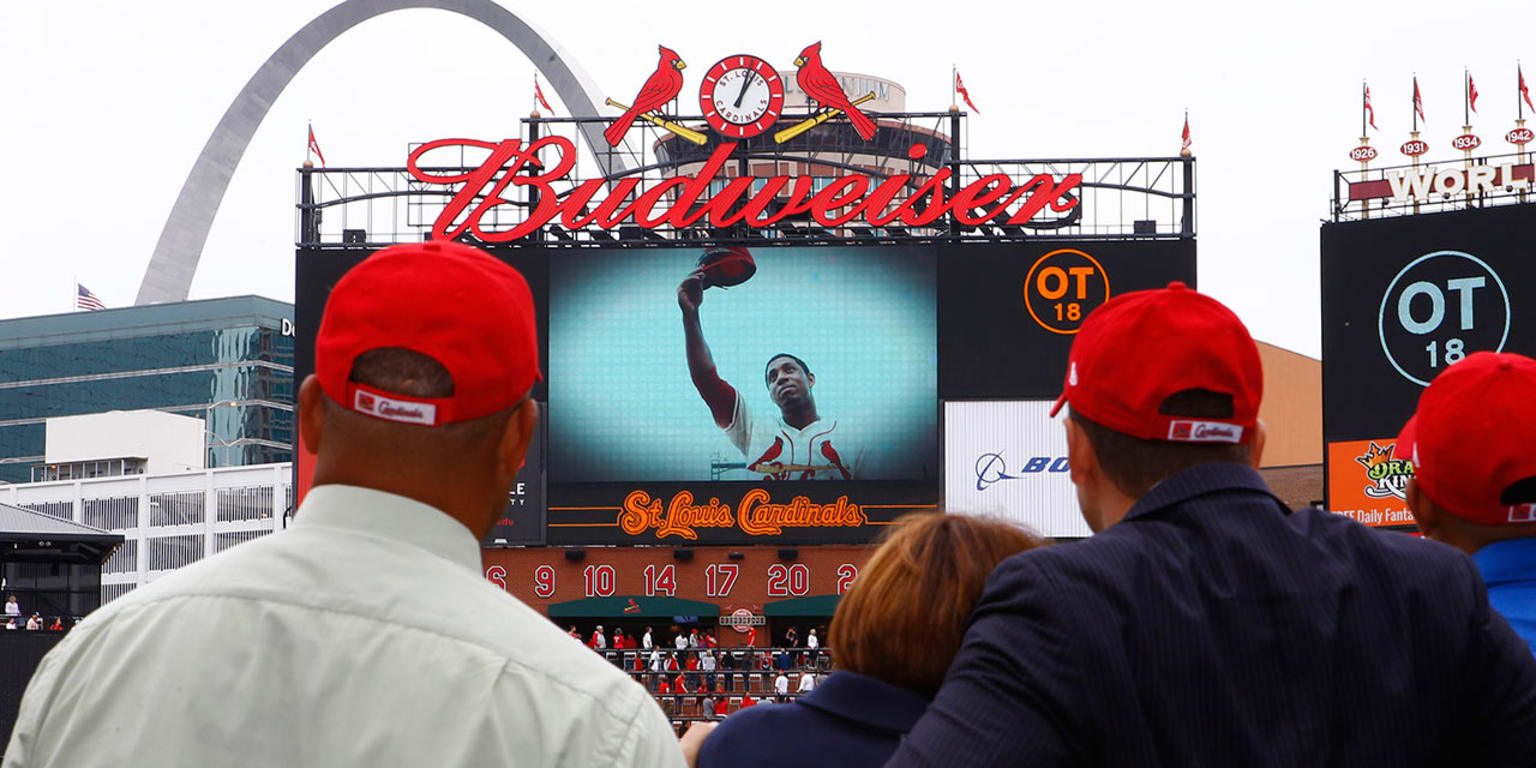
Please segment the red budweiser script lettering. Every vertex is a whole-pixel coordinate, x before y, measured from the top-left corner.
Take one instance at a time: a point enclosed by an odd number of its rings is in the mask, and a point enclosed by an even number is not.
[[[725,177],[720,175],[736,146],[732,142],[718,146],[696,176],[670,178],[642,190],[637,178],[586,180],[560,194],[555,187],[575,166],[577,149],[569,139],[550,135],[524,147],[520,138],[496,142],[448,138],[423,144],[409,155],[408,172],[419,182],[444,185],[464,184],[434,221],[433,238],[453,239],[467,232],[485,243],[514,241],[556,221],[569,230],[593,226],[605,230],[627,223],[646,228],[706,225],[719,229],[743,222],[754,228],[770,227],[788,217],[808,214],[819,226],[836,227],[860,221],[871,226],[929,227],[949,213],[962,225],[973,226],[993,221],[1011,225],[1024,225],[1048,206],[1057,213],[1070,211],[1081,203],[1072,192],[1082,184],[1082,174],[1068,174],[1058,180],[1049,174],[1038,174],[1019,184],[1006,174],[988,174],[947,196],[952,170],[946,166],[920,182],[907,173],[879,179],[863,175],[841,175],[816,192],[809,176]],[[422,155],[440,148],[473,148],[491,152],[483,164],[472,171],[446,174],[430,172],[419,166]],[[529,187],[538,200],[521,223],[500,231],[482,229],[480,220],[496,207],[511,204],[505,195],[515,187]],[[725,185],[717,194],[709,195],[710,184],[720,179]],[[909,153],[914,159],[923,155],[924,145],[915,145]],[[605,185],[610,188],[602,200],[594,200]],[[770,212],[776,200],[782,205]]]

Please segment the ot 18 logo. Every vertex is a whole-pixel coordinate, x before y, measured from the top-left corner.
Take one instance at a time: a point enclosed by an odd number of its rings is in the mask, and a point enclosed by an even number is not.
[[[1510,328],[1510,305],[1507,290],[1497,273],[1484,260],[1460,251],[1437,251],[1416,258],[1398,273],[1383,296],[1378,317],[1378,332],[1383,351],[1394,368],[1408,380],[1425,387],[1441,370],[1477,350],[1502,351]]]

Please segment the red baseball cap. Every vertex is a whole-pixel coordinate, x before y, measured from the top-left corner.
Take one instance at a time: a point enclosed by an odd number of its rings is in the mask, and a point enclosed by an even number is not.
[[[508,408],[523,398],[540,376],[534,304],[527,281],[511,266],[475,248],[447,240],[391,246],[377,252],[347,272],[330,293],[316,340],[315,369],[321,388],[330,399],[348,409],[382,419],[429,427],[479,418]],[[446,368],[453,379],[453,396],[433,399],[390,392],[349,380],[355,359],[362,353],[379,348],[404,348],[430,357]]]
[[[1106,302],[1088,315],[1072,345],[1064,390],[1051,412],[1052,417],[1067,403],[1086,418],[1115,431],[1142,439],[1195,443],[1245,443],[1251,440],[1262,395],[1262,370],[1257,348],[1243,323],[1226,306],[1175,281],[1165,289],[1125,293]],[[1163,403],[1175,393],[1196,389],[1231,395],[1234,411],[1230,418],[1196,417],[1160,413]]]
[[[1529,442],[1536,433],[1536,360],[1515,353],[1476,352],[1442,371],[1421,394],[1415,415],[1405,425],[1397,441],[1396,455],[1412,458],[1415,478],[1427,496],[1445,510],[1472,523],[1488,525],[1536,523],[1536,503],[1511,504],[1500,500],[1503,492],[1516,482],[1536,476],[1536,451]]]

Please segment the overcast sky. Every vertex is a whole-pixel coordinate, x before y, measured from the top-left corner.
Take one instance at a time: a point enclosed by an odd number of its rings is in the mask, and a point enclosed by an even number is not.
[[[1319,353],[1318,226],[1328,209],[1332,170],[1351,165],[1346,153],[1358,143],[1360,80],[1369,79],[1381,130],[1372,140],[1392,160],[1409,129],[1411,76],[1419,73],[1432,159],[1452,158],[1449,140],[1461,132],[1461,67],[1470,66],[1482,95],[1474,125],[1491,151],[1505,151],[1502,135],[1514,124],[1516,58],[1531,58],[1536,82],[1536,7],[1528,0],[1437,2],[1152,3],[1134,0],[1075,3],[788,2],[768,3],[502,2],[563,44],[604,93],[623,100],[654,67],[657,42],[675,49],[690,63],[684,93],[694,93],[701,73],[724,54],[751,52],[787,68],[802,46],[820,39],[829,68],[884,76],[905,86],[912,111],[948,107],[950,64],[956,62],[980,111],[969,123],[971,158],[1173,155],[1188,106],[1198,165],[1200,287],[1233,307],[1260,339],[1315,356]],[[334,3],[328,0],[156,0],[64,3],[0,0],[0,140],[7,235],[0,245],[0,318],[68,311],[76,278],[113,307],[131,304],[172,203],[214,125],[248,78],[287,37]],[[330,165],[403,165],[409,142],[452,136],[494,139],[518,135],[517,119],[528,112],[532,65],[516,48],[472,20],[441,11],[409,10],[365,22],[321,52],[276,101],[241,163],[216,220],[191,291],[193,299],[251,293],[292,301],[295,167],[304,160],[306,120],[311,120]]]

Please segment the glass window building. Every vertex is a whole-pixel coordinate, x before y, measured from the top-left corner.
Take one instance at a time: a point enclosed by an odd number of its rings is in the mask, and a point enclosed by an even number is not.
[[[206,419],[207,466],[211,468],[291,461],[294,431],[293,305],[256,296],[245,296],[0,320],[0,482],[25,483],[32,479],[32,467],[44,462],[46,418],[123,410],[157,409]]]

